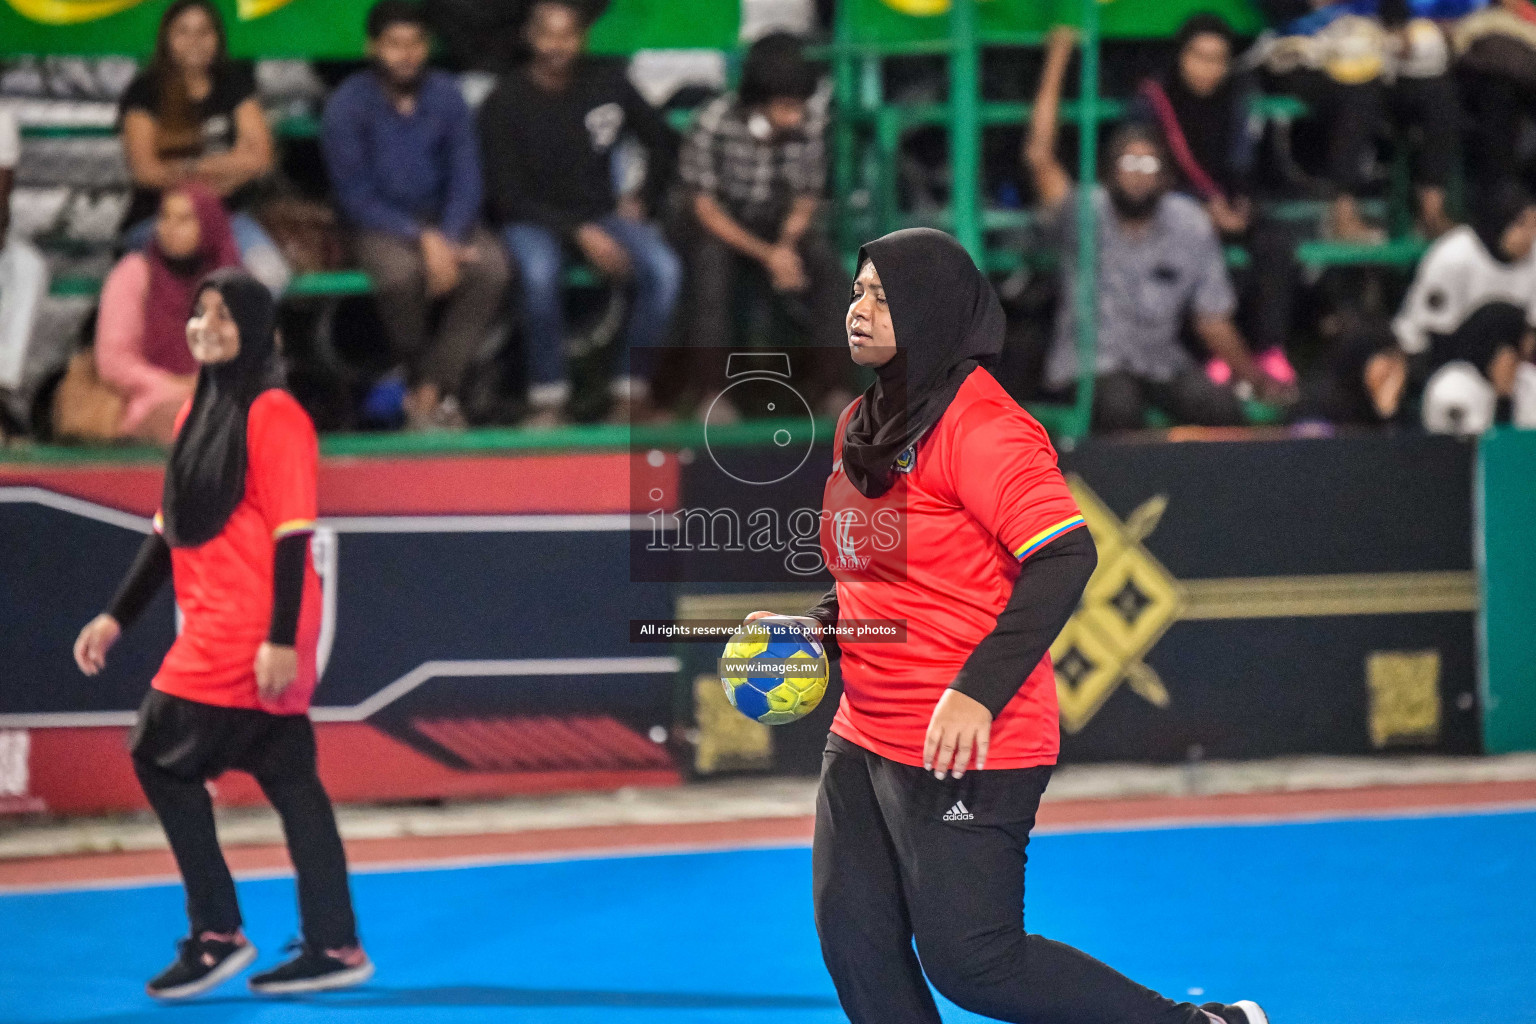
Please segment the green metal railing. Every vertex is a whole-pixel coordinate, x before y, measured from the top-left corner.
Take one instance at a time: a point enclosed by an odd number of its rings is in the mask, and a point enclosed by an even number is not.
[[[1083,0],[1080,48],[1080,106],[1083,112],[1079,132],[1077,207],[1077,234],[1078,246],[1073,293],[1078,371],[1078,384],[1071,414],[1060,422],[1060,432],[1074,439],[1087,434],[1090,424],[1095,379],[1097,314],[1097,236],[1092,182],[1097,180],[1097,135],[1100,40],[1099,27],[1099,0]],[[972,0],[956,0],[957,4],[969,5]]]
[[[980,93],[980,54],[983,46],[1037,46],[1044,40],[1040,33],[983,34],[978,27],[977,0],[952,0],[945,38],[894,43],[873,43],[856,39],[852,4],[839,4],[830,54],[838,112],[833,124],[833,194],[837,213],[836,232],[841,250],[851,258],[862,241],[901,225],[895,170],[902,132],[912,125],[929,124],[948,126],[951,188],[949,209],[926,220],[953,233],[981,267],[990,268],[994,261],[986,246],[986,233],[1029,223],[1027,212],[985,210],[980,191],[981,133],[988,124],[1023,123],[1028,104],[983,102]],[[1078,180],[1085,186],[1077,190],[1078,248],[1073,296],[1080,378],[1073,404],[1031,406],[1031,410],[1052,432],[1075,439],[1087,433],[1091,417],[1096,326],[1096,246],[1092,184],[1096,179],[1098,123],[1123,112],[1122,103],[1100,100],[1098,93],[1100,35],[1098,0],[1081,0],[1081,79],[1079,100],[1063,105],[1063,119],[1079,123]],[[902,107],[885,105],[881,65],[886,58],[940,54],[948,60],[948,102]]]

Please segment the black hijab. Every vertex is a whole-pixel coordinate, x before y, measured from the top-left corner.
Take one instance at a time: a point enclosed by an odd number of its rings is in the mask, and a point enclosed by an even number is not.
[[[1502,242],[1505,231],[1534,202],[1531,196],[1515,179],[1506,177],[1474,190],[1471,206],[1470,225],[1492,258],[1501,263],[1513,262],[1504,252]]]
[[[202,279],[194,303],[209,289],[219,291],[239,329],[240,345],[237,355],[224,363],[201,366],[190,411],[173,445],[164,480],[162,501],[164,537],[172,547],[196,547],[218,536],[245,491],[247,417],[252,403],[264,390],[282,385],[275,336],[275,304],[268,289],[242,270],[230,268],[215,272]]]
[[[882,367],[847,424],[842,453],[843,468],[850,481],[865,497],[878,498],[894,485],[896,459],[937,423],[970,373],[979,365],[989,365],[1002,350],[1006,320],[993,288],[955,238],[929,227],[899,230],[866,244],[859,252],[859,269],[867,261],[875,265],[887,298],[897,345],[896,355]]]
[[[1189,89],[1180,71],[1180,63],[1184,51],[1191,41],[1201,35],[1216,35],[1227,41],[1230,50],[1233,43],[1231,30],[1223,19],[1212,13],[1196,13],[1185,21],[1174,38],[1175,64],[1162,84],[1194,161],[1229,195],[1237,183],[1231,167],[1234,134],[1237,124],[1235,105],[1238,100],[1237,87],[1230,73],[1209,96],[1200,96]]]

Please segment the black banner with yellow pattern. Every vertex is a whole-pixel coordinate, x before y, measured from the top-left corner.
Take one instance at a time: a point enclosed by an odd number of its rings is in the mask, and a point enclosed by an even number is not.
[[[1060,458],[1099,549],[1100,563],[1076,615],[1055,644],[1064,761],[1151,760],[1420,751],[1475,753],[1480,747],[1474,634],[1478,595],[1473,568],[1472,447],[1455,439],[1426,437],[1360,437],[1339,439],[1180,443],[1092,442]],[[703,661],[687,680],[700,736],[696,769],[704,774],[741,767],[814,772],[833,699],[805,722],[769,730],[730,711]],[[724,617],[819,595],[815,584],[794,592],[721,587],[679,598],[679,617]]]

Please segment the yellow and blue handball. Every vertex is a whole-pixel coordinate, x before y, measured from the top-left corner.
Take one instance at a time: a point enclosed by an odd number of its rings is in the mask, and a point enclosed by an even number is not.
[[[811,631],[811,620],[774,615],[743,625],[726,646],[720,661],[720,678],[729,701],[741,714],[764,724],[777,725],[795,721],[815,709],[826,692],[829,669],[827,653]]]

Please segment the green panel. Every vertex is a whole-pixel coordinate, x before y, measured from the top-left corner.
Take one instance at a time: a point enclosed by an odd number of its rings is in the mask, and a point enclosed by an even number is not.
[[[1263,19],[1250,0],[1114,0],[1099,5],[1102,36],[1117,38],[1146,38],[1172,35],[1188,15],[1207,10],[1221,15],[1241,34],[1255,34],[1263,28]],[[934,41],[946,36],[948,3],[938,0],[843,0],[850,5],[849,42],[892,44]],[[1041,34],[1055,24],[1080,24],[1080,0],[984,0],[979,6],[979,30],[983,38],[1004,39]],[[939,10],[936,14],[918,17],[903,11]]]
[[[287,294],[292,297],[335,296],[369,294],[372,290],[372,281],[365,272],[358,270],[344,271],[318,272],[299,275],[291,282]]]
[[[363,20],[372,0],[294,0],[262,16],[243,21],[238,15],[237,0],[213,0],[228,27],[231,53],[239,57],[307,57],[312,56],[345,57],[361,55],[363,45]],[[22,15],[21,10],[33,10],[32,4],[44,5],[60,13],[72,6],[88,6],[81,0],[0,0],[0,54],[120,54],[143,58],[150,54],[160,18],[171,0],[143,0],[118,13],[70,24],[45,24]]]
[[[0,0],[0,55],[74,53],[95,55],[104,54],[123,54],[138,57],[145,56],[151,51],[160,16],[170,0],[149,0],[118,13],[73,24],[60,25],[46,24],[24,16],[18,8],[26,6],[23,0]],[[222,0],[218,5],[227,18],[234,7],[230,0]]]
[[[160,17],[171,0],[0,0],[0,55],[59,54],[148,56]],[[238,56],[347,58],[361,56],[364,45],[363,22],[372,0],[213,0],[229,28],[231,52]],[[592,30],[592,48],[603,53],[626,53],[643,48],[735,48],[739,29],[738,0],[616,0]],[[239,18],[242,7],[252,16]]]
[[[1484,748],[1489,754],[1536,749],[1536,592],[1536,545],[1531,542],[1532,523],[1536,523],[1536,431],[1520,431],[1504,428],[1482,437],[1475,499],[1479,507],[1480,536],[1475,549],[1482,585],[1482,698],[1484,713]]]
[[[364,19],[372,3],[361,0],[292,0],[288,4],[263,17],[242,21],[226,16],[226,24],[230,26],[230,50],[239,57],[361,57],[365,47]]]
[[[732,50],[737,46],[740,26],[740,0],[614,0],[609,9],[593,27],[589,45],[594,52],[622,54],[649,48],[698,48]]]
[[[1414,266],[1427,248],[1427,243],[1417,237],[1402,237],[1378,244],[1338,242],[1320,240],[1301,243],[1297,248],[1297,258],[1301,263],[1314,267],[1345,266],[1385,266],[1408,270]]]

